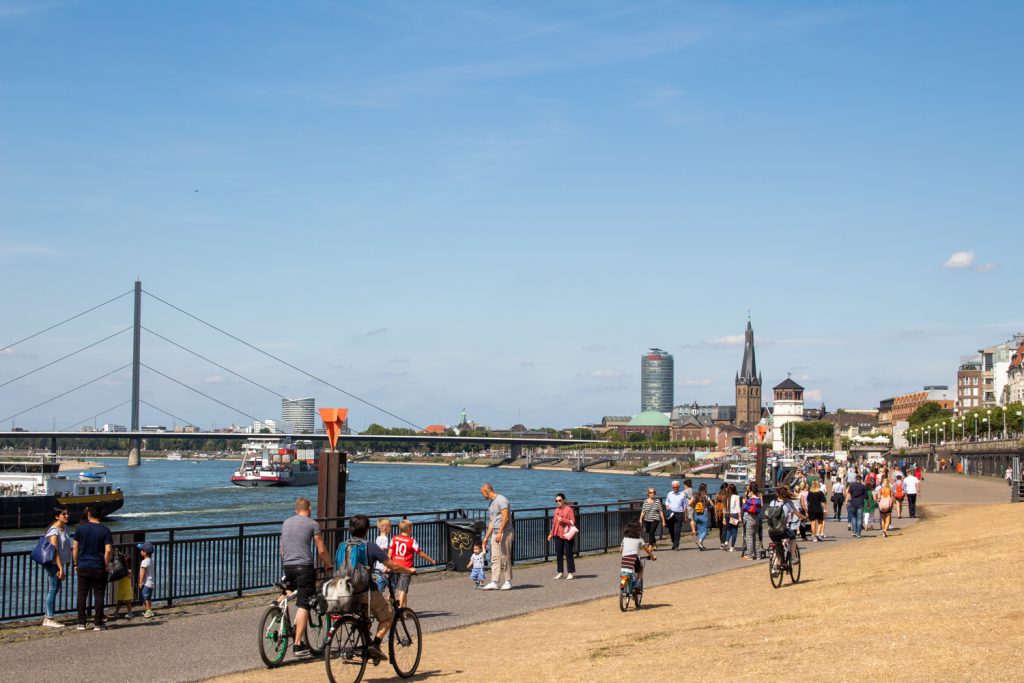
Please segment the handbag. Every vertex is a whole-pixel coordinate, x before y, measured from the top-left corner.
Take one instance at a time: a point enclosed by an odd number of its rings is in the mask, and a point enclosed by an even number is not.
[[[32,560],[41,565],[48,565],[54,562],[56,555],[56,549],[47,536],[43,535],[39,539],[36,545],[31,552],[30,556]]]
[[[729,522],[730,525],[734,526],[738,526],[739,524],[739,517],[734,515],[730,515]]]
[[[577,534],[579,530],[575,525],[571,525],[563,534],[563,538],[566,540],[572,540]]]
[[[124,556],[120,553],[114,553],[110,562],[107,566],[108,582],[115,582],[128,576],[129,572]]]

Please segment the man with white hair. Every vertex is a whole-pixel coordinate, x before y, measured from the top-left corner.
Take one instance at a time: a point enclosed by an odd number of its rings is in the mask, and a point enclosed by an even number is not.
[[[675,551],[679,550],[680,537],[686,508],[687,500],[683,492],[680,491],[680,482],[676,480],[671,482],[671,491],[666,495],[665,502],[665,506],[668,512],[666,520],[671,540],[671,549]]]

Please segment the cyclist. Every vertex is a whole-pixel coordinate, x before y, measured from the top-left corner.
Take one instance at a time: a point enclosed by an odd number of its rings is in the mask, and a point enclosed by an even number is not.
[[[350,558],[350,564],[366,566],[368,570],[377,562],[393,572],[404,574],[416,574],[416,568],[406,567],[389,558],[386,552],[373,543],[367,543],[367,533],[370,525],[368,517],[364,515],[355,515],[350,519],[349,528],[351,539],[349,543],[340,547],[338,565],[342,564],[340,556],[349,547],[354,545],[353,557]],[[384,597],[375,582],[371,581],[369,585],[369,612],[378,621],[378,628],[368,651],[369,656],[378,659],[387,659],[381,649],[381,643],[388,633],[394,614],[391,604]]]
[[[307,498],[299,497],[295,504],[295,514],[283,522],[280,543],[280,552],[286,580],[297,588],[297,606],[295,622],[295,638],[292,652],[297,656],[305,656],[310,654],[310,648],[304,639],[309,617],[310,600],[315,594],[316,577],[313,556],[311,552],[311,541],[315,541],[317,551],[325,568],[329,571],[331,564],[331,560],[324,543],[319,524],[311,518],[311,503]]]
[[[769,505],[773,507],[782,506],[786,520],[786,527],[785,536],[782,540],[784,547],[790,547],[790,557],[797,546],[796,535],[801,522],[808,518],[801,512],[795,502],[796,498],[784,484],[777,487],[775,499]],[[772,538],[776,541],[781,540]]]
[[[637,583],[642,585],[643,575],[643,568],[639,554],[642,548],[651,560],[656,560],[653,544],[645,544],[641,536],[640,520],[633,520],[628,523],[623,531],[624,537],[621,544],[621,558],[620,570],[624,572],[631,572],[635,574]]]

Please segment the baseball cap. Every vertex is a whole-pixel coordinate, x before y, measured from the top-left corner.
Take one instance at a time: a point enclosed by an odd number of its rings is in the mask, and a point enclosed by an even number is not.
[[[137,548],[146,552],[147,554],[152,555],[155,550],[155,546],[151,543],[146,542],[137,544]]]

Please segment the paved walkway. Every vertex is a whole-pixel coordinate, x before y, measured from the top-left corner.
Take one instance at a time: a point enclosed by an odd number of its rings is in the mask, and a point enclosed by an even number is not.
[[[26,626],[25,633],[37,636],[3,645],[3,680],[38,680],[66,678],[70,674],[78,681],[130,680],[142,676],[151,681],[187,681],[261,668],[257,650],[257,625],[263,606],[187,616],[158,617],[152,620],[118,622],[105,632],[78,632],[72,628],[59,631]],[[513,591],[477,591],[466,574],[414,581],[409,603],[417,610],[427,633],[614,595],[617,588],[618,555],[606,554],[579,559],[576,581],[553,581],[553,563],[516,567]],[[721,572],[748,565],[735,554],[717,550],[717,535],[708,538],[715,549],[700,553],[687,538],[685,549],[679,552],[662,551],[657,562],[648,564],[647,582],[653,586]],[[934,474],[927,477],[920,502],[924,516],[932,505],[998,503],[1009,502],[1005,482]],[[810,554],[820,549],[871,542],[880,532],[866,532],[863,540],[850,539],[844,523],[828,523],[826,533],[837,537],[825,543],[803,543],[802,550]],[[695,601],[707,602],[707,596],[694,596]],[[913,523],[906,519],[897,521],[897,526]],[[280,675],[287,679],[287,665]]]

